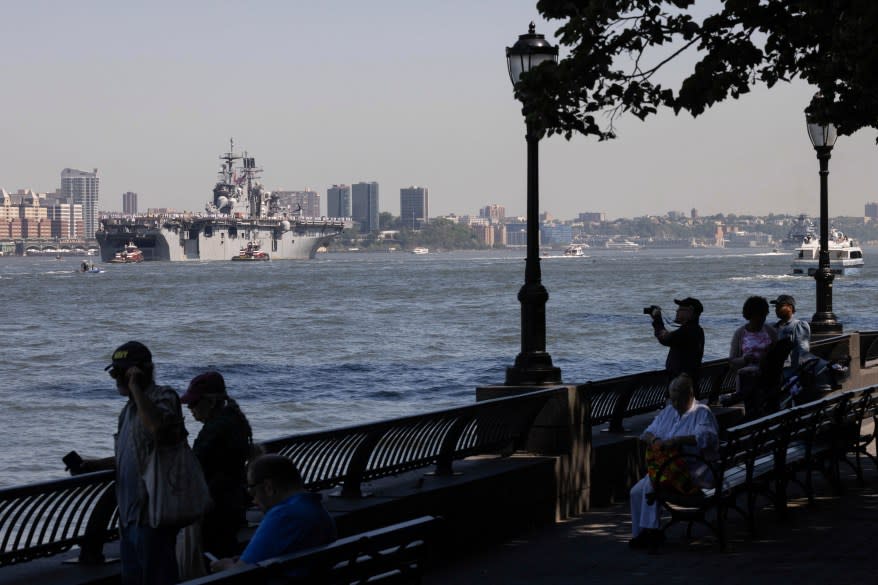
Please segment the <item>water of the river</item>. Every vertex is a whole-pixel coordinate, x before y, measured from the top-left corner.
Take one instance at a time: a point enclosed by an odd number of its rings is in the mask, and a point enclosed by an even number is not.
[[[152,348],[159,382],[184,390],[189,378],[208,367],[219,369],[250,419],[257,439],[378,419],[472,402],[475,386],[501,383],[520,348],[520,306],[515,296],[524,279],[524,251],[411,254],[400,252],[384,254],[339,253],[319,255],[316,260],[257,263],[144,263],[137,265],[102,265],[104,274],[77,273],[82,258],[0,258],[0,352],[0,487],[64,476],[61,457],[72,448],[84,456],[110,456],[117,415],[124,403],[104,369],[115,346],[134,338]],[[543,282],[551,294],[547,308],[547,349],[568,383],[663,367],[665,351],[655,340],[642,307],[657,303],[673,314],[673,298],[696,295],[706,306],[702,321],[707,337],[706,359],[725,357],[733,330],[742,323],[740,308],[747,295],[794,294],[802,317],[814,312],[815,284],[812,278],[788,276],[791,254],[704,249],[619,251],[586,250],[586,258],[542,258]],[[867,265],[861,276],[836,278],[833,307],[847,329],[878,330],[876,251],[865,250]],[[200,426],[187,415],[187,426],[194,437]]]

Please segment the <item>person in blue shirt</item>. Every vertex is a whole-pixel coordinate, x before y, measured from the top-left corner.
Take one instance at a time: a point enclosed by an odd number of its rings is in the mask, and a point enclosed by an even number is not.
[[[782,294],[769,303],[775,307],[775,313],[779,320],[774,326],[777,329],[777,340],[789,339],[792,343],[792,348],[788,357],[784,364],[784,377],[788,378],[793,375],[800,364],[802,356],[810,352],[810,327],[808,323],[795,317],[796,307],[795,299],[790,295]]]
[[[211,571],[215,572],[242,565],[253,564],[275,557],[330,543],[337,538],[335,523],[321,502],[321,494],[305,491],[301,474],[290,459],[276,454],[267,454],[254,459],[247,468],[248,489],[254,501],[266,513],[256,532],[240,557],[219,559],[211,564]]]

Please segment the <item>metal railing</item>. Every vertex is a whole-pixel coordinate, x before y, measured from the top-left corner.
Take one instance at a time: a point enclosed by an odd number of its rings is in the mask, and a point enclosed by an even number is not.
[[[363,482],[435,465],[436,475],[452,475],[454,461],[473,455],[493,453],[508,454],[522,447],[535,417],[551,399],[566,392],[566,387],[556,387],[511,397],[488,400],[470,405],[351,427],[288,436],[262,443],[266,451],[279,453],[291,458],[301,470],[307,490],[321,490],[341,485],[342,497],[361,497]],[[0,489],[0,567],[66,552],[76,545],[81,546],[80,563],[98,563],[103,561],[102,548],[105,542],[118,538],[118,512],[116,508],[114,471],[103,471],[42,483]]]
[[[548,401],[567,392],[565,387],[556,387],[506,398],[483,401],[470,405],[362,425],[288,436],[262,443],[265,449],[291,458],[301,470],[307,489],[318,490],[340,487],[342,497],[362,497],[363,483],[411,470],[435,466],[436,475],[451,475],[454,462],[472,455],[490,453],[508,454],[522,447],[535,418]],[[81,562],[101,562],[103,542],[117,538],[118,525],[113,472],[105,471],[31,485],[0,489],[0,567],[65,552],[79,545]],[[588,383],[583,386],[590,404],[592,427],[609,423],[609,431],[622,432],[625,418],[662,409],[666,402],[667,377],[664,371],[652,371]],[[722,392],[733,390],[735,380],[726,359],[704,363],[699,375],[697,397],[714,403]],[[850,351],[850,337],[842,336],[813,343],[813,353],[828,358]],[[874,348],[863,355],[878,354],[878,332],[861,334],[861,347]]]
[[[99,563],[103,561],[102,549],[104,542],[117,538],[118,517],[116,506],[114,472],[103,471],[52,481],[0,489],[0,567],[66,552],[74,546],[81,546],[79,560],[85,563]]]

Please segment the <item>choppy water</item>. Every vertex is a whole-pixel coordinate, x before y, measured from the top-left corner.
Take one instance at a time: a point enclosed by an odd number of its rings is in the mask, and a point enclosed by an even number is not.
[[[76,273],[81,258],[0,258],[1,335],[0,343],[0,485],[11,485],[64,476],[60,457],[73,448],[85,456],[110,456],[117,415],[123,404],[104,368],[114,347],[132,338],[145,342],[153,351],[158,381],[183,390],[191,377],[207,367],[219,369],[250,419],[257,439],[378,419],[471,402],[476,386],[503,382],[506,369],[520,349],[520,307],[515,296],[523,281],[524,251],[439,253],[433,255],[332,253],[307,262],[104,265],[105,274]],[[672,309],[672,298],[693,295],[705,304],[706,358],[725,357],[733,329],[743,323],[739,311],[746,296],[788,293],[798,298],[800,315],[810,317],[814,310],[814,279],[788,276],[791,255],[708,249],[694,250],[587,251],[588,258],[543,258],[543,281],[551,294],[547,308],[548,350],[568,383],[663,367],[665,351],[654,339],[642,308],[653,303]],[[878,260],[874,250],[865,250],[867,265],[862,276],[835,279],[833,308],[848,329],[877,330]],[[187,418],[187,427],[194,436],[200,425]]]

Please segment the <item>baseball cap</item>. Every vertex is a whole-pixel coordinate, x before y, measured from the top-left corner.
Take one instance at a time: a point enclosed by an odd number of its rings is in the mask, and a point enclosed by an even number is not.
[[[693,309],[696,315],[700,315],[703,311],[703,305],[697,298],[687,297],[681,300],[674,299],[674,303],[681,307],[689,307]]]
[[[213,371],[209,371],[193,378],[190,383],[186,391],[181,397],[182,404],[193,404],[199,401],[205,395],[217,394],[224,395],[226,391],[226,388],[223,376],[219,372]]]
[[[785,294],[781,294],[775,300],[771,300],[769,304],[775,305],[779,305],[788,304],[794,308],[796,304],[793,296]]]
[[[115,368],[124,370],[134,366],[152,362],[152,358],[151,353],[147,347],[141,343],[136,341],[130,341],[116,348],[112,355],[112,363],[105,368],[105,371]]]

